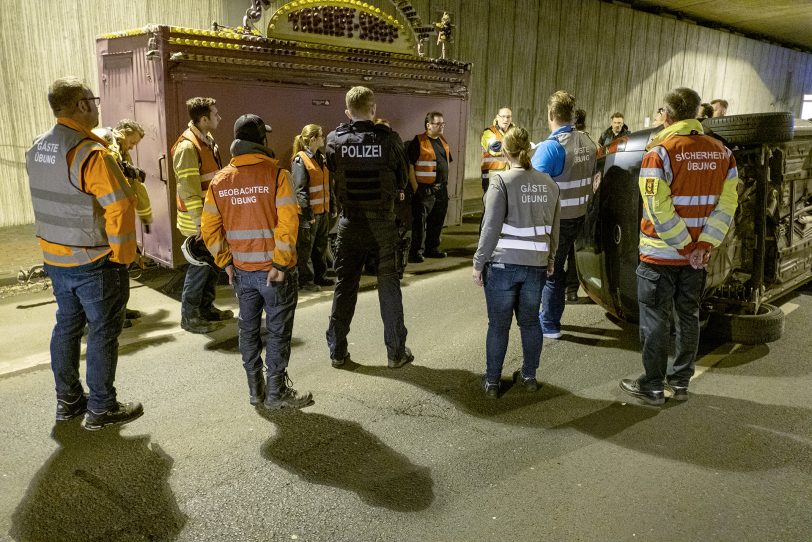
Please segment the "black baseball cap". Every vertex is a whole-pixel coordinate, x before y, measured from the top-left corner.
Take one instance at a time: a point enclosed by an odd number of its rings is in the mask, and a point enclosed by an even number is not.
[[[260,144],[265,144],[265,136],[272,131],[271,126],[265,123],[259,116],[252,114],[246,114],[239,117],[235,123],[234,128],[234,138],[254,142]]]

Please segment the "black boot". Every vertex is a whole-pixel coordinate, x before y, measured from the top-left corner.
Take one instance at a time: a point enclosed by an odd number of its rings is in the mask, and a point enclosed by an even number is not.
[[[267,392],[264,404],[267,410],[276,410],[288,408],[299,409],[310,405],[313,401],[311,392],[300,394],[289,385],[292,384],[285,370],[283,372],[267,376]]]
[[[261,369],[255,372],[251,371],[247,372],[247,378],[249,390],[249,401],[252,406],[257,406],[262,404],[265,398],[265,383]]]
[[[182,316],[181,323],[181,328],[191,333],[202,334],[210,333],[218,329],[217,325],[203,318],[199,310],[192,310],[188,316]]]

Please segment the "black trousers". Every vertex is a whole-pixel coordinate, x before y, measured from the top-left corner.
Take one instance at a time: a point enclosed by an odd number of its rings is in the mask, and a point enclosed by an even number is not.
[[[420,254],[436,252],[439,250],[441,233],[448,207],[448,197],[447,184],[439,185],[420,185],[412,201],[412,212],[413,218],[411,248],[410,252],[412,256]]]
[[[314,216],[315,222],[311,223],[300,216],[300,223],[297,241],[297,265],[299,273],[299,285],[310,283],[323,280],[327,271],[326,258],[330,219],[328,213],[323,213]]]
[[[699,313],[701,296],[707,273],[703,270],[696,270],[687,265],[679,266],[657,265],[641,262],[636,271],[640,326],[639,330],[645,374],[638,379],[641,389],[661,391],[665,380],[676,385],[687,386],[694,373],[695,360],[698,349],[700,329]],[[669,352],[672,306],[676,331],[673,371],[667,375],[668,356]]]
[[[377,288],[381,315],[384,326],[384,339],[389,359],[401,358],[404,353],[407,332],[404,322],[397,253],[399,240],[394,219],[380,220],[354,216],[350,218],[343,215],[339,219],[334,267],[337,279],[328,329],[326,335],[331,357],[338,360],[348,354],[348,336],[356,305],[361,274],[367,257],[371,257],[375,264],[378,280]]]

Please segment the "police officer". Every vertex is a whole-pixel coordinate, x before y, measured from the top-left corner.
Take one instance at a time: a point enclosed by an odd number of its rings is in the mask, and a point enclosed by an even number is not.
[[[326,335],[332,366],[340,369],[350,360],[347,338],[355,308],[362,268],[368,255],[375,261],[378,280],[378,292],[389,368],[398,368],[413,361],[414,357],[405,344],[407,332],[404,323],[397,254],[398,244],[394,208],[395,201],[401,199],[408,181],[404,149],[400,137],[383,123],[374,123],[376,108],[373,91],[358,85],[347,92],[345,113],[351,121],[340,125],[326,137],[326,160],[335,180],[337,198],[341,209],[334,266],[337,278],[329,325]]]

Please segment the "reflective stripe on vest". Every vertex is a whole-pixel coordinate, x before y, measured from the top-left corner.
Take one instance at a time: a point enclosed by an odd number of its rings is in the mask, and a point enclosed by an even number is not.
[[[502,238],[497,241],[497,248],[507,249],[526,250],[545,253],[549,251],[548,242],[539,242],[524,240]]]
[[[558,184],[560,191],[559,197],[561,209],[560,214],[560,219],[571,219],[578,218],[586,214],[587,203],[592,191],[592,175],[594,171],[596,159],[594,145],[586,135],[579,131],[573,129],[572,131],[563,132],[551,137],[561,144],[565,152],[565,163],[561,174],[552,179]]]
[[[198,161],[199,165],[198,170],[201,180],[201,192],[205,194],[211,181],[220,170],[222,166],[218,147],[215,142],[213,147],[208,145],[208,143],[201,140],[189,127],[178,137],[169,154],[173,157],[178,144],[184,139],[192,143],[197,151]],[[197,229],[194,221],[188,213],[188,209],[184,201],[178,196],[176,196],[176,204],[178,212],[178,222],[190,227],[183,229]]]
[[[104,146],[81,133],[64,125],[56,124],[52,129],[38,138],[26,154],[26,163],[37,228],[37,236],[49,242],[72,247],[104,247],[103,250],[109,250],[102,205],[93,195],[82,191],[82,169],[91,153],[104,150]],[[104,197],[103,201],[114,201],[127,195],[114,193]],[[67,167],[67,155],[75,148],[71,168]],[[50,261],[56,262],[58,257]]]
[[[425,134],[420,134],[417,136],[419,143],[420,151],[418,159],[414,165],[416,181],[421,184],[432,184],[436,181],[437,167],[437,158],[430,138]],[[450,149],[447,143],[443,137],[440,135],[438,139],[446,152],[446,159],[449,160],[450,156]]]
[[[312,212],[316,215],[325,213],[329,211],[329,172],[326,165],[319,166],[316,160],[312,158],[303,150],[296,154],[301,158],[308,174],[309,194],[309,201]]]
[[[736,167],[730,151],[715,140],[700,134],[674,136],[653,148],[643,161],[650,160],[646,167],[640,169],[640,177],[658,183],[662,180],[669,185],[674,212],[673,216],[655,226],[654,218],[643,208],[639,248],[641,260],[651,263],[671,264],[675,263],[686,264],[689,258],[681,256],[674,247],[697,240],[702,233],[721,243],[726,234],[715,226],[729,225],[734,218],[722,210],[716,210],[725,182],[738,176]],[[678,235],[674,233],[666,242],[657,232],[669,232],[679,225],[681,220],[686,227]]]
[[[230,164],[221,170],[212,182],[211,193],[222,218],[225,237],[229,244],[234,265],[244,271],[255,271],[268,267],[264,265],[272,262],[275,248],[284,249],[274,238],[274,228],[277,224],[277,208],[279,200],[288,198],[277,198],[277,183],[280,170],[275,160],[264,160],[256,164],[236,166]],[[245,197],[232,196],[241,191],[255,195]]]

